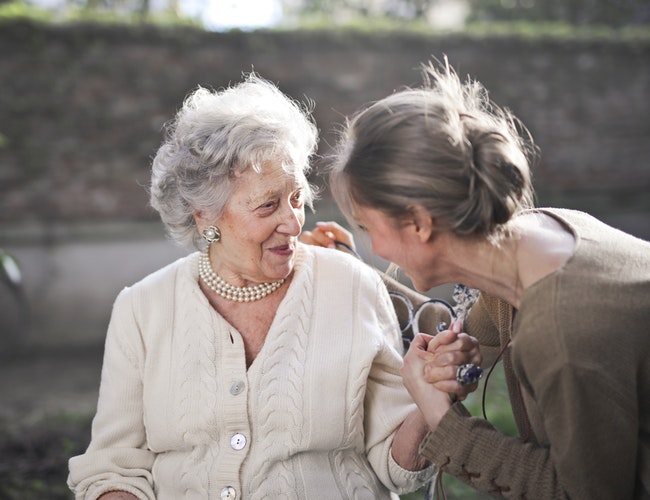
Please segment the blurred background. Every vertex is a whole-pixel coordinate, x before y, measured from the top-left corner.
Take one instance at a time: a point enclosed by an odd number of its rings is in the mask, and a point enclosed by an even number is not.
[[[460,75],[483,81],[495,102],[510,109],[528,126],[542,153],[534,174],[538,204],[580,209],[640,238],[650,239],[650,0],[60,0],[0,1],[0,356],[0,499],[69,498],[64,484],[68,457],[85,449],[97,396],[103,340],[113,300],[120,289],[189,251],[168,242],[146,195],[151,159],[162,139],[162,125],[171,118],[187,93],[198,85],[219,88],[240,80],[242,73],[254,70],[297,99],[315,101],[314,114],[321,131],[320,155],[327,156],[342,121],[361,106],[401,88],[420,84],[419,64],[447,56]],[[490,380],[488,417],[513,433],[498,370]],[[316,162],[312,181],[322,189],[315,213],[308,213],[307,230],[318,220],[341,220]],[[448,498],[483,498],[446,479]],[[386,265],[361,247],[364,258],[379,267]],[[450,300],[448,288],[440,287],[429,294]],[[480,415],[480,396],[468,403]]]

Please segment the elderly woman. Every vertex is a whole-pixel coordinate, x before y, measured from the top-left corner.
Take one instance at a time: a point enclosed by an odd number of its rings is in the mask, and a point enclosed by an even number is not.
[[[460,402],[453,403],[435,385],[444,372],[430,368],[436,359],[437,339],[418,335],[405,357],[402,373],[407,388],[424,414],[431,430],[420,451],[441,469],[490,494],[509,498],[544,499],[650,499],[650,266],[650,244],[610,227],[583,212],[558,208],[533,209],[530,167],[532,144],[512,116],[489,101],[485,89],[477,82],[462,82],[448,65],[427,65],[423,88],[402,90],[371,105],[351,119],[341,139],[332,169],[331,184],[338,202],[351,222],[368,233],[375,254],[399,265],[421,291],[445,283],[462,283],[481,291],[481,299],[474,306],[464,327],[484,346],[501,351],[514,414],[521,434],[519,438],[507,437],[483,419],[471,417]]]
[[[118,294],[107,335],[97,413],[93,421],[92,440],[85,454],[69,459],[69,485],[78,498],[179,500],[215,498],[386,499],[419,488],[434,472],[417,450],[427,431],[426,423],[402,383],[399,372],[402,362],[397,321],[385,288],[373,270],[345,254],[300,244],[297,240],[304,222],[304,208],[314,196],[306,178],[310,158],[316,147],[317,133],[308,111],[282,94],[275,86],[253,74],[238,85],[216,92],[200,88],[186,98],[152,164],[151,201],[175,241],[206,247],[156,272]]]

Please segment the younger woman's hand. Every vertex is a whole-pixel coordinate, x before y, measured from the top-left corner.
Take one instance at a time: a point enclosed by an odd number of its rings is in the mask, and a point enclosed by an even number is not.
[[[440,390],[455,395],[459,400],[463,400],[470,393],[478,387],[478,382],[466,385],[460,384],[455,377],[460,365],[469,364],[480,366],[482,359],[478,342],[474,337],[462,332],[462,324],[458,322],[453,322],[449,330],[441,332],[431,339],[427,346],[427,351],[433,355],[427,362],[423,369],[423,378]]]
[[[353,250],[356,250],[352,233],[337,223],[333,222],[317,222],[315,228],[311,231],[303,231],[300,237],[300,241],[306,244],[330,248],[336,248],[335,242],[341,242],[348,246]]]

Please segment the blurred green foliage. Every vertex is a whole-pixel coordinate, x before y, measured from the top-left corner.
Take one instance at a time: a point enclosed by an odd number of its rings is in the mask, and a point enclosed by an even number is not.
[[[292,30],[344,29],[365,32],[390,31],[403,31],[447,34],[452,31],[473,34],[478,36],[513,35],[528,37],[544,36],[598,38],[643,37],[648,38],[650,30],[650,6],[647,0],[593,0],[589,2],[574,0],[467,0],[468,9],[462,26],[455,28],[434,28],[430,21],[432,17],[426,13],[439,4],[441,0],[384,0],[371,2],[364,0],[304,0],[297,2],[280,1],[283,7],[284,16],[277,26],[263,29]],[[28,19],[50,22],[146,23],[203,27],[200,20],[180,14],[180,0],[164,0],[161,7],[152,10],[151,0],[64,0],[59,6],[51,8],[38,7],[35,0],[0,0],[0,19]]]
[[[35,21],[57,23],[94,22],[108,24],[149,24],[179,26],[189,26],[202,29],[201,23],[195,19],[177,14],[169,10],[153,13],[142,13],[141,11],[98,8],[88,8],[84,6],[70,5],[60,9],[46,9],[25,2],[21,0],[14,0],[0,4],[0,21],[26,19]]]
[[[68,472],[67,461],[72,456],[83,453],[88,444],[92,415],[53,415],[39,422],[31,423],[0,421],[0,498],[7,500],[70,500],[72,495],[66,484]]]
[[[40,21],[50,21],[54,18],[52,12],[47,10],[24,2],[19,0],[0,3],[0,20],[7,19],[30,19]]]

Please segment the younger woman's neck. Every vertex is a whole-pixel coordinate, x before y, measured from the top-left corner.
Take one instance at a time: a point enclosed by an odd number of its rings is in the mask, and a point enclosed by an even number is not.
[[[449,255],[455,271],[454,281],[485,292],[501,298],[516,308],[519,307],[524,288],[520,279],[519,266],[517,255],[518,249],[518,240],[514,238],[505,239],[497,245],[485,240],[464,239],[457,240],[458,244],[451,247]]]
[[[453,238],[454,244],[450,245],[449,257],[455,265],[457,282],[479,289],[503,299],[516,308],[520,305],[524,291],[534,284],[562,267],[573,254],[575,247],[575,238],[572,232],[557,220],[545,214],[531,213],[522,215],[513,221],[510,233],[496,244],[483,240],[470,240]]]

